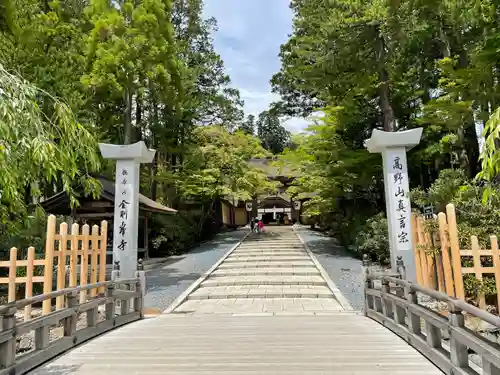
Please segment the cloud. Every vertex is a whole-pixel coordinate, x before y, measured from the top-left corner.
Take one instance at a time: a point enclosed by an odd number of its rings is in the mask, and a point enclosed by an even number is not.
[[[224,61],[225,67],[232,80],[232,86],[239,89],[242,98],[245,102],[245,113],[257,115],[262,111],[268,109],[270,103],[279,100],[279,96],[272,93],[269,81],[274,73],[279,72],[280,66],[279,53],[281,44],[285,42],[292,30],[292,12],[289,7],[289,0],[205,0],[205,6],[204,11],[205,17],[216,17],[218,24],[218,30],[214,36],[215,48]],[[291,119],[284,124],[290,131],[297,132],[302,130],[305,126],[306,121],[301,119]]]

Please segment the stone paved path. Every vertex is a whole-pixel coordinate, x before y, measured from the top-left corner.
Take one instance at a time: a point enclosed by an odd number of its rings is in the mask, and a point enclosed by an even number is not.
[[[241,314],[272,314],[276,315],[301,313],[314,315],[342,311],[350,308],[346,301],[341,299],[336,289],[307,248],[291,227],[269,227],[265,233],[250,235],[213,269],[211,273],[185,295],[185,300],[178,306],[173,309],[173,313],[197,314],[218,313]]]

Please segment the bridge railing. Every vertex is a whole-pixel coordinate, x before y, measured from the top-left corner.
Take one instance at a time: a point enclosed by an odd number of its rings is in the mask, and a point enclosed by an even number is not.
[[[500,345],[467,328],[465,322],[465,316],[475,317],[500,329],[500,317],[487,312],[463,301],[434,290],[426,288],[405,280],[405,270],[401,258],[398,259],[398,272],[393,274],[375,274],[370,271],[368,259],[365,255],[363,262],[365,273],[365,315],[380,323],[399,336],[409,344],[414,347],[446,374],[461,375],[479,374],[490,375],[500,375]],[[418,293],[447,304],[447,317],[419,304]],[[469,351],[475,352],[481,361],[470,361]]]
[[[141,278],[133,278],[102,282],[64,289],[13,302],[0,306],[0,375],[23,374],[56,356],[87,340],[114,328],[142,318],[143,314],[143,291],[141,287]],[[63,296],[67,304],[64,308],[25,322],[20,322],[16,313],[27,306],[56,298]],[[104,296],[99,296],[84,303],[79,303],[80,292],[98,288],[105,288]],[[25,352],[21,353],[18,347],[19,340],[32,340],[31,349]]]

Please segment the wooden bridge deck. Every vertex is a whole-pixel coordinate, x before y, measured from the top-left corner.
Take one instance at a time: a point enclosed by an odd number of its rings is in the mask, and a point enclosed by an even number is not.
[[[400,338],[379,324],[363,316],[344,313],[334,315],[282,316],[232,316],[220,314],[206,315],[186,315],[167,314],[137,322],[113,331],[78,348],[32,373],[35,375],[149,375],[256,374],[302,375],[307,374],[378,374],[425,375],[443,374],[438,369]]]
[[[291,229],[273,228],[272,232],[260,237],[253,236],[229,253],[172,305],[165,314],[130,324],[87,343],[34,371],[32,375],[95,375],[218,374],[379,374],[443,374],[433,364],[396,335],[376,322],[353,311],[323,270],[313,255]]]

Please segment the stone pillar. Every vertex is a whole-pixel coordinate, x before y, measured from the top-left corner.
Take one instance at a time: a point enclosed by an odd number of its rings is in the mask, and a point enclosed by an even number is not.
[[[388,228],[391,264],[393,271],[396,271],[396,257],[401,256],[406,266],[408,280],[416,282],[416,272],[412,241],[411,218],[411,204],[409,194],[409,184],[407,160],[406,154],[408,150],[419,144],[422,133],[422,128],[398,132],[387,132],[376,129],[373,130],[371,138],[365,141],[365,145],[370,153],[381,153],[383,161],[383,170]]]
[[[113,234],[113,263],[119,265],[120,274],[120,278],[135,278],[137,269],[138,246],[139,194],[139,168],[141,163],[151,163],[156,151],[148,149],[142,140],[134,144],[126,145],[99,144],[101,153],[104,158],[117,160],[116,166],[115,189],[114,225]]]

